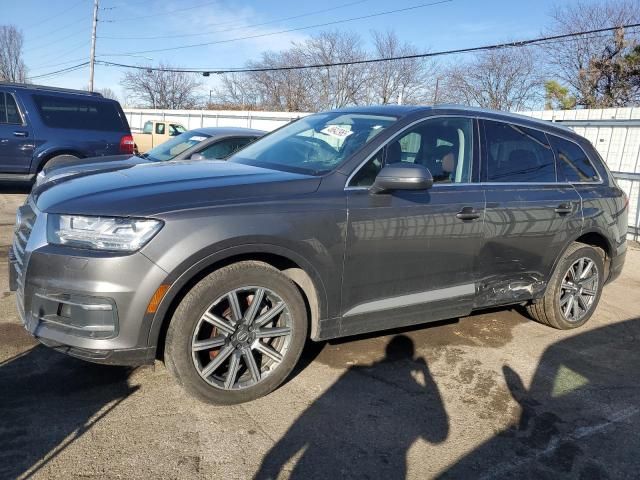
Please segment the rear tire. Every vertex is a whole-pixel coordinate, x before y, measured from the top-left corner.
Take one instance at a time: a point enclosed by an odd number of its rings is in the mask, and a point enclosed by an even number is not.
[[[183,298],[173,316],[167,332],[165,348],[165,362],[169,371],[188,392],[203,401],[214,404],[234,404],[250,401],[268,394],[282,384],[297,363],[305,343],[307,332],[307,315],[304,301],[296,285],[278,270],[265,263],[253,261],[244,261],[217,270],[198,282]],[[254,299],[259,299],[257,306],[253,307]]]
[[[584,325],[592,315],[596,308],[599,301],[604,283],[605,261],[605,255],[602,249],[574,241],[567,249],[560,260],[548,285],[544,296],[540,299],[526,307],[529,314],[534,320],[558,329],[572,329]]]
[[[64,154],[58,155],[53,157],[48,160],[41,166],[39,172],[52,167],[64,165],[65,162],[76,160],[81,158],[70,154]]]

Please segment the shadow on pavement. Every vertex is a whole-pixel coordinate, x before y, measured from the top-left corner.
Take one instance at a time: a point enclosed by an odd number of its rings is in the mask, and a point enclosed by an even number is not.
[[[111,411],[119,403],[134,392],[138,387],[130,387],[127,380],[132,370],[128,368],[96,365],[64,356],[42,346],[37,346],[0,364],[0,478],[13,478],[34,473],[92,427],[97,422]]]
[[[289,470],[291,464],[295,464],[289,478],[293,479],[332,478],[404,478],[406,474],[406,454],[412,443],[421,438],[430,443],[442,443],[448,436],[449,424],[440,393],[423,358],[414,358],[414,342],[405,335],[396,335],[387,345],[385,359],[366,367],[360,366],[350,367],[336,382],[301,415],[283,437],[267,454],[255,478],[260,479],[275,479],[283,470]]]
[[[557,478],[604,479],[638,478],[640,468],[640,319],[634,319],[581,333],[551,345],[543,355],[528,389],[524,384],[519,375],[507,365],[502,369],[511,394],[521,408],[521,415],[518,423],[498,434],[463,458],[444,473],[440,478],[504,478],[535,479]]]

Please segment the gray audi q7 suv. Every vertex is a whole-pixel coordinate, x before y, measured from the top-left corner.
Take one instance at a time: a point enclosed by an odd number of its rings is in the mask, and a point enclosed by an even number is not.
[[[467,315],[474,310],[509,304],[524,304],[535,320],[565,330],[583,325],[594,312],[604,285],[619,276],[626,253],[627,199],[589,141],[560,126],[516,115],[459,107],[384,106],[347,108],[308,116],[279,129],[238,152],[228,162],[206,161],[141,164],[121,170],[69,176],[37,187],[17,213],[14,241],[10,251],[10,280],[25,327],[41,342],[61,352],[100,363],[139,365],[161,358],[186,390],[206,401],[225,404],[254,400],[278,387],[292,371],[308,338],[316,341]]]

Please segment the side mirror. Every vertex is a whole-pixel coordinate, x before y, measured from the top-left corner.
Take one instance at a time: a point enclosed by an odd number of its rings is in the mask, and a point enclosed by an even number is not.
[[[425,190],[430,188],[433,184],[433,178],[430,170],[422,165],[409,163],[394,163],[386,166],[379,172],[371,188],[371,193],[380,193],[388,191],[401,190]]]
[[[206,160],[206,157],[200,153],[195,153],[190,156],[190,160],[195,160],[199,161],[202,160]]]

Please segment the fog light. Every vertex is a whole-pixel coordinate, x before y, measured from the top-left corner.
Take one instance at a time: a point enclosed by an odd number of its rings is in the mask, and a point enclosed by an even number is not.
[[[37,292],[32,302],[31,309],[32,315],[48,327],[76,336],[99,339],[111,338],[116,336],[118,327],[116,304],[112,299],[71,294],[43,292]]]

